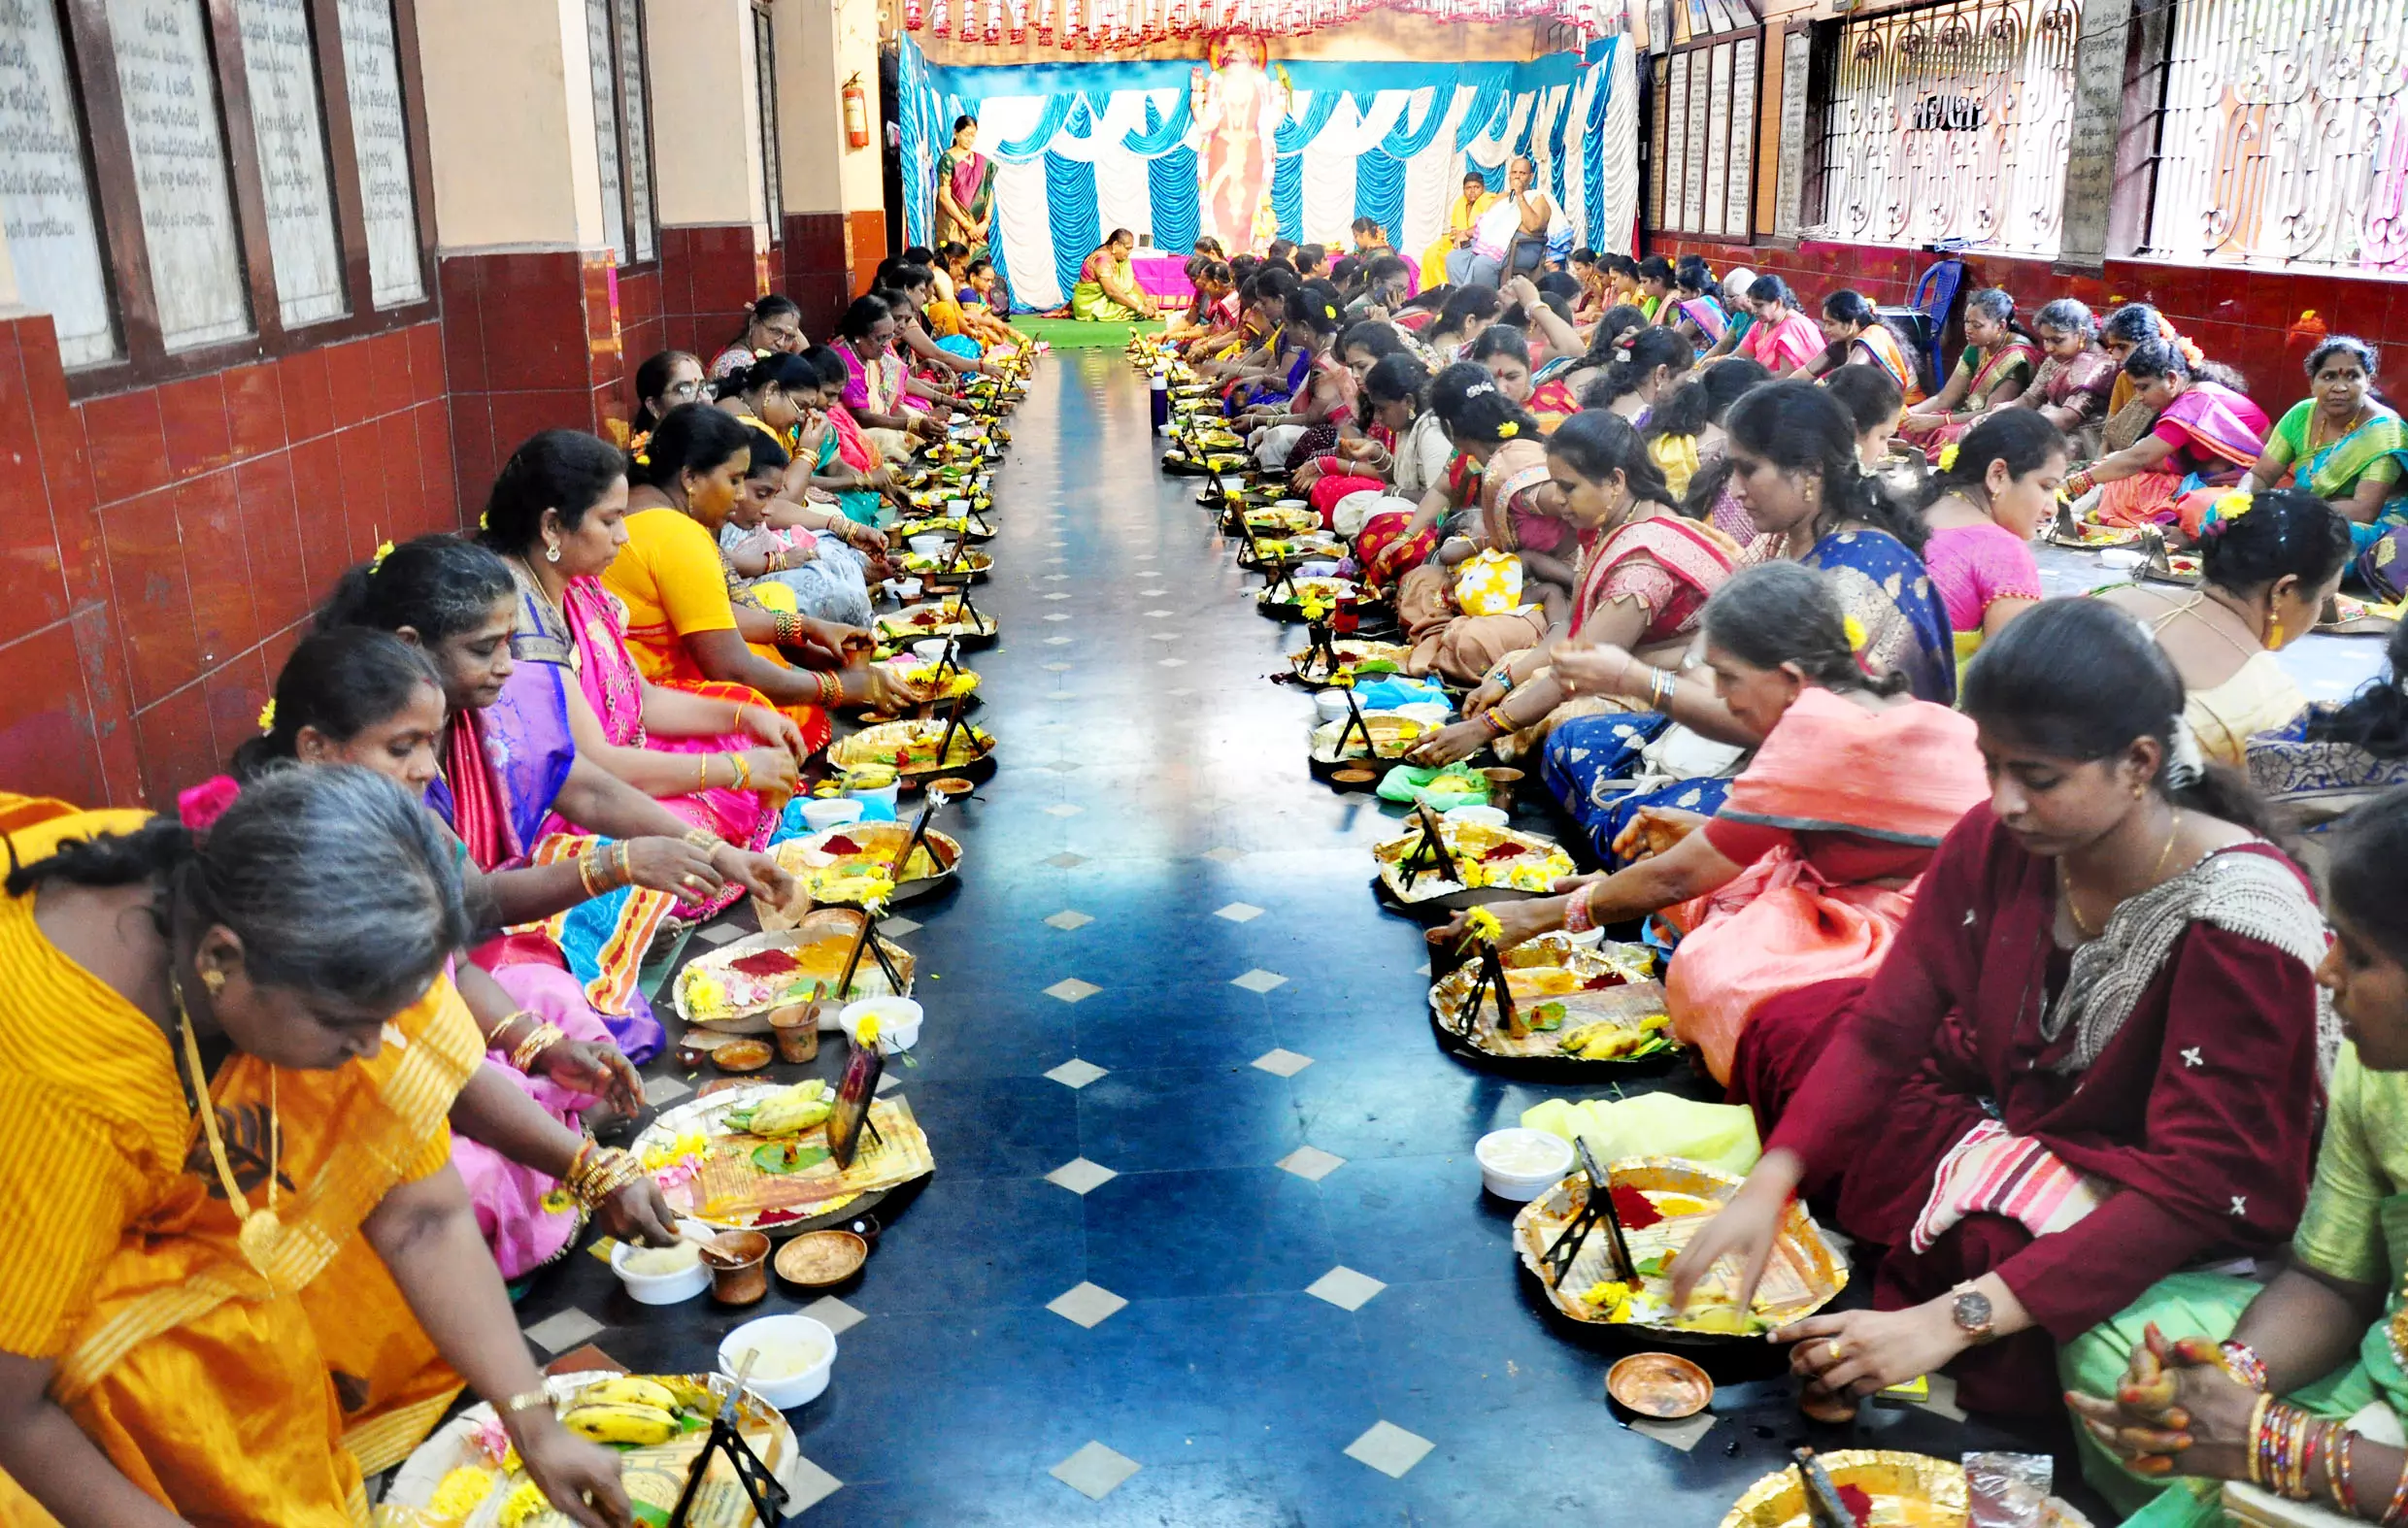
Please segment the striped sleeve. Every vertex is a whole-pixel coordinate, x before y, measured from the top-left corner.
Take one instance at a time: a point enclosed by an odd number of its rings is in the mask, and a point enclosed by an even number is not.
[[[64,1350],[106,1264],[140,1202],[140,1179],[118,1142],[89,1117],[61,1108],[28,1078],[0,1075],[0,1223],[9,1229],[0,1239],[0,1350],[35,1360],[52,1358]]]

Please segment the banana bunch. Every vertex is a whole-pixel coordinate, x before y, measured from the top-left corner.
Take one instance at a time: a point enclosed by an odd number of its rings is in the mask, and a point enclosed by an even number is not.
[[[1648,1015],[1635,1027],[1626,1027],[1612,1020],[1580,1025],[1562,1034],[1557,1042],[1559,1050],[1580,1059],[1610,1060],[1628,1055],[1647,1045],[1669,1022],[1664,1014]]]
[[[823,1123],[831,1112],[835,1092],[826,1082],[815,1080],[793,1085],[755,1104],[749,1112],[730,1112],[728,1123],[758,1136],[793,1136]]]

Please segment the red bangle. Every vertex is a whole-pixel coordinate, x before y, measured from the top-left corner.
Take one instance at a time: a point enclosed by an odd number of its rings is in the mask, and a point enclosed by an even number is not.
[[[1567,933],[1578,934],[1588,932],[1596,926],[1589,899],[1589,886],[1584,885],[1569,895],[1564,915],[1564,928]]]

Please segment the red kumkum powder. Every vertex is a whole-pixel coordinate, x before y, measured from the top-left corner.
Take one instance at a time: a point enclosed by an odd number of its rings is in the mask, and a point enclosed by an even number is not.
[[[1617,1216],[1625,1230],[1645,1229],[1660,1222],[1663,1216],[1642,1191],[1629,1185],[1616,1184],[1611,1190],[1613,1206]]]

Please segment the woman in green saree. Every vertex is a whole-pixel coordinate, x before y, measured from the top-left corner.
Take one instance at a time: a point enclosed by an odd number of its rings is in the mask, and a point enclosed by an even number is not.
[[[2179,1275],[2153,1288],[2152,1297],[2066,1347],[2061,1358],[2092,1482],[2127,1516],[2125,1528],[2189,1528],[2225,1521],[2217,1481],[2253,1481],[2292,1500],[2328,1504],[2346,1516],[2396,1522],[2408,1498],[2408,1457],[2399,1446],[2408,1392],[2408,787],[2391,791],[2355,812],[2334,834],[2328,902],[2336,938],[2318,972],[2344,1028],[2314,1184],[2286,1267],[2264,1285],[2209,1272]]]
[[[2408,460],[2408,430],[2399,415],[2373,393],[2377,358],[2371,347],[2351,336],[2338,335],[2325,339],[2309,353],[2306,366],[2313,391],[2276,422],[2244,486],[2253,491],[2294,486],[2325,500],[2350,521],[2355,546],[2361,551],[2389,526],[2402,523],[2403,460]]]
[[[1105,242],[1085,260],[1071,294],[1070,316],[1083,321],[1105,322],[1140,321],[1159,316],[1155,302],[1137,282],[1131,262],[1136,238],[1128,229],[1115,229]]]
[[[996,172],[994,162],[972,148],[978,132],[976,119],[965,115],[955,118],[950,147],[939,156],[935,168],[937,243],[957,242],[967,248],[969,260],[988,258]]]

